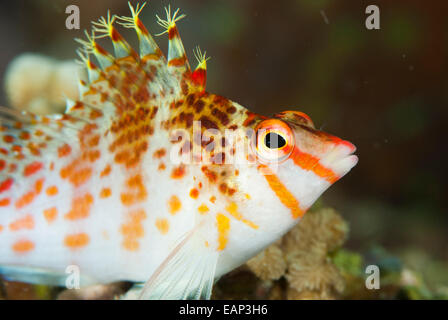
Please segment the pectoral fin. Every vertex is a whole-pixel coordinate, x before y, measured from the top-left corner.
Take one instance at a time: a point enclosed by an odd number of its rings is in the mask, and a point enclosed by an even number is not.
[[[214,281],[216,265],[219,254],[214,250],[206,246],[203,239],[199,234],[197,229],[193,229],[172,251],[165,260],[158,268],[146,283],[140,295],[139,299],[165,299],[173,300],[196,299],[210,299],[212,288]]]

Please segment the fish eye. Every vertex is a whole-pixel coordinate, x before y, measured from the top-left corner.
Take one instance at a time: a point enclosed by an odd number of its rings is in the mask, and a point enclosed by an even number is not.
[[[260,122],[256,128],[256,138],[255,149],[254,149],[259,160],[263,162],[282,162],[288,158],[294,148],[294,135],[292,130],[286,122],[278,119],[269,119]]]
[[[280,149],[287,145],[285,144],[287,143],[285,139],[281,134],[274,132],[269,132],[265,135],[264,140],[264,145],[271,149]]]

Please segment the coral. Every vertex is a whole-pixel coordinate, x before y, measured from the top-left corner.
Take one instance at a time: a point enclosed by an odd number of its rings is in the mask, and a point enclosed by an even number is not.
[[[286,261],[283,256],[283,252],[279,244],[280,243],[275,243],[259,254],[251,259],[246,263],[250,270],[258,277],[262,280],[276,280],[284,275],[287,267]]]
[[[319,299],[328,299],[333,298],[342,293],[345,286],[344,279],[336,266],[329,261],[318,263],[311,263],[310,259],[298,259],[290,264],[286,279],[288,280],[290,289],[292,289],[298,294],[294,296],[315,296]],[[290,295],[288,292],[288,298]]]
[[[332,299],[340,297],[345,287],[345,280],[339,269],[332,261],[330,254],[341,246],[345,242],[348,232],[348,225],[334,209],[324,208],[319,210],[307,213],[302,220],[287,234],[279,241],[270,246],[253,258],[248,261],[246,265],[255,275],[263,281],[277,280],[283,277],[287,280],[286,297],[290,299]],[[278,284],[273,284],[270,296],[277,298],[282,297]]]
[[[74,61],[59,61],[40,55],[27,53],[19,56],[12,61],[8,67],[5,78],[5,90],[11,106],[16,109],[30,111],[37,114],[46,114],[64,111],[66,97],[75,100],[78,96],[78,75],[82,78],[86,77],[83,72]]]
[[[111,300],[125,293],[130,288],[130,284],[126,282],[117,282],[115,283],[94,285],[79,289],[73,290],[65,290],[58,294],[57,299],[60,300]]]

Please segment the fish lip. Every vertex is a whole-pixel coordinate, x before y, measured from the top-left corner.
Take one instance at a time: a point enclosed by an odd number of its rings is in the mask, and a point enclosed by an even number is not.
[[[321,162],[324,166],[331,168],[340,178],[346,174],[357,164],[359,160],[358,156],[354,154],[357,149],[353,144],[348,141],[344,140],[339,140],[334,146],[322,159]]]
[[[358,156],[353,153],[355,153],[357,149],[355,145],[348,141],[344,140],[334,149],[339,150],[334,152],[340,152],[338,156],[334,161],[337,166],[341,166],[341,164],[343,168],[340,168],[342,175],[342,176],[348,173],[352,168],[356,166],[359,160]]]

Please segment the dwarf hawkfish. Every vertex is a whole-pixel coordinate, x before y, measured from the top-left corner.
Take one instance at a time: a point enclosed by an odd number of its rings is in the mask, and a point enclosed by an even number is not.
[[[196,51],[198,66],[191,70],[175,23],[185,16],[166,9],[167,19],[156,18],[169,38],[168,56],[164,56],[139,17],[144,4],[131,8],[131,17],[107,16],[94,23],[78,53],[88,73],[88,81],[79,81],[80,98],[76,101],[68,100],[65,114],[41,116],[1,108],[0,189],[0,271],[7,279],[64,286],[66,268],[73,265],[79,268],[83,285],[121,281],[141,283],[140,297],[146,299],[197,299],[210,297],[214,281],[243,263],[290,230],[323,192],[356,165],[355,147],[351,143],[316,129],[308,115],[297,111],[285,111],[268,118],[251,112],[237,103],[205,90],[207,57],[200,50]],[[134,51],[115,27],[119,25],[136,30],[139,42],[139,52]],[[108,53],[98,42],[99,38],[110,38],[115,54]]]

